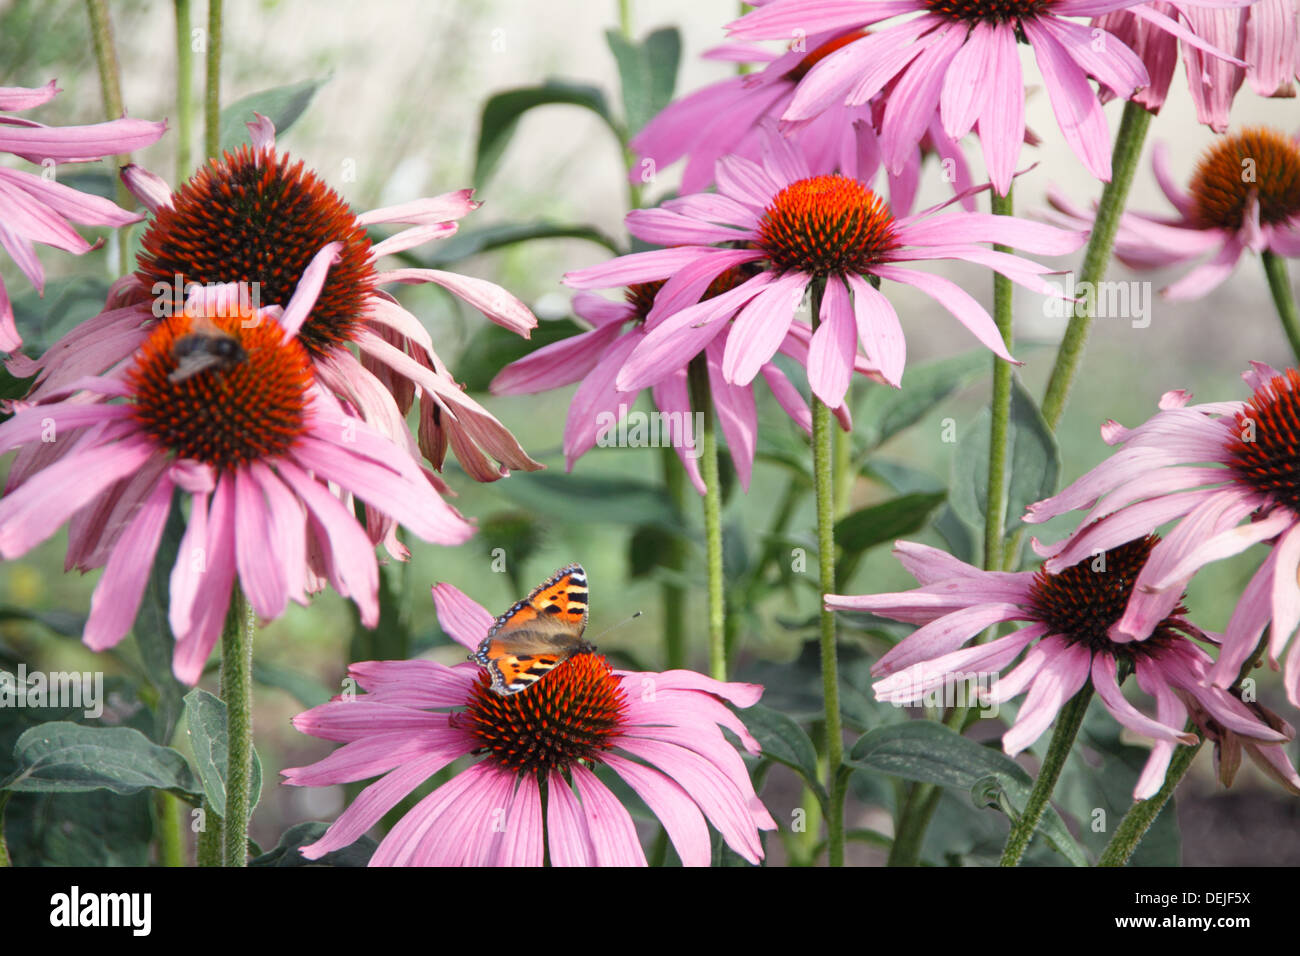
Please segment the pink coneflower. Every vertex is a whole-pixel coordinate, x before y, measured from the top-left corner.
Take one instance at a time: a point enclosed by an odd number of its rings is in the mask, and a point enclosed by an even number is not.
[[[1295,96],[1292,80],[1300,63],[1300,37],[1297,33],[1297,0],[1261,0],[1243,8],[1188,6],[1182,8],[1164,0],[1154,0],[1149,6],[1164,16],[1181,21],[1215,48],[1234,55],[1231,60],[1189,44],[1179,44],[1177,36],[1123,8],[1096,18],[1095,25],[1118,37],[1143,60],[1151,82],[1131,98],[1152,113],[1158,113],[1167,96],[1180,54],[1199,121],[1220,133],[1227,131],[1232,103],[1247,76],[1256,92],[1265,96]]]
[[[1213,660],[1192,638],[1212,640],[1185,619],[1186,610],[1177,600],[1141,642],[1114,642],[1109,635],[1114,622],[1119,618],[1158,539],[1150,535],[1093,555],[1058,572],[985,572],[929,546],[899,541],[895,554],[922,586],[914,591],[860,596],[826,595],[828,609],[863,611],[921,626],[878,661],[872,672],[885,678],[874,685],[877,699],[899,703],[915,702],[952,682],[1005,673],[990,688],[987,701],[1000,704],[1028,690],[1015,721],[1002,738],[1006,753],[1017,755],[1041,736],[1064,705],[1089,681],[1111,715],[1126,727],[1155,741],[1152,752],[1134,790],[1134,799],[1147,799],[1160,788],[1176,745],[1195,743],[1196,737],[1184,729],[1190,715],[1215,735],[1234,734],[1233,746],[1249,739],[1248,751],[1295,792],[1300,792],[1300,779],[1282,747],[1292,736],[1271,726],[1229,692],[1207,683]],[[1156,718],[1145,715],[1125,699],[1120,684],[1132,672],[1140,689],[1156,700]],[[1027,622],[1017,631],[984,644],[963,647],[988,627],[1004,622]]]
[[[298,730],[345,745],[316,764],[284,771],[290,785],[325,786],[384,776],[364,789],[318,842],[302,849],[310,860],[352,843],[419,785],[458,758],[479,754],[484,756],[424,798],[382,839],[370,865],[542,865],[645,865],[645,857],[628,810],[594,771],[602,765],[627,784],[662,822],[685,866],[708,866],[710,861],[709,823],[735,852],[753,864],[764,858],[758,831],[776,828],[755,793],[743,760],[719,728],[731,731],[752,754],[759,746],[724,701],[743,708],[756,703],[763,691],[757,685],[719,682],[689,671],[646,673],[614,671],[598,653],[577,653],[521,692],[502,697],[491,690],[487,670],[469,662],[450,667],[428,660],[355,663],[349,670],[366,695],[326,703],[293,719]],[[441,583],[432,590],[442,629],[468,649],[475,650],[493,622],[492,615],[457,589]]]
[[[463,392],[434,351],[429,332],[382,287],[393,284],[436,283],[472,305],[493,321],[526,336],[537,322],[526,306],[496,284],[439,270],[411,268],[381,271],[377,264],[382,257],[454,234],[459,219],[478,207],[467,189],[358,215],[312,171],[276,149],[271,121],[261,117],[249,125],[254,143],[201,168],[190,181],[174,193],[161,179],[133,165],[123,172],[124,181],[155,216],[144,234],[137,272],[115,285],[108,310],[73,330],[39,360],[10,368],[18,375],[40,374],[33,401],[81,376],[101,372],[130,355],[150,334],[156,309],[174,307],[186,284],[240,284],[248,297],[255,288],[261,305],[287,303],[312,257],[325,243],[341,242],[340,262],[328,277],[300,335],[320,381],[379,431],[415,450],[403,417],[420,389],[419,449],[440,469],[449,443],[468,474],[478,481],[494,480],[511,469],[540,469],[501,423]],[[411,227],[372,245],[368,227],[398,222]],[[360,362],[348,348],[351,344],[361,352]]]
[[[731,45],[705,54],[768,64],[762,71],[715,82],[663,108],[630,143],[639,160],[629,173],[634,183],[686,157],[680,193],[704,192],[713,182],[716,161],[729,153],[761,162],[764,122],[777,120],[790,104],[799,81],[822,59],[863,35],[857,31],[832,33],[809,38],[781,55],[753,45]],[[882,97],[852,108],[836,104],[791,134],[814,168],[832,169],[864,182],[871,182],[880,168],[880,148],[872,114],[884,107]],[[912,211],[925,154],[933,153],[939,158],[956,193],[964,192],[973,184],[968,164],[958,144],[943,132],[937,113],[901,170],[888,176],[890,206],[897,215]],[[967,208],[973,208],[973,199],[966,197]]]
[[[897,313],[878,286],[882,279],[912,286],[938,301],[999,357],[1012,361],[994,321],[976,300],[951,280],[906,267],[919,260],[960,259],[995,269],[1021,285],[1052,296],[1060,290],[1042,279],[1049,268],[1019,257],[983,248],[976,243],[995,242],[1034,252],[1062,255],[1080,248],[1085,236],[1010,217],[962,212],[934,215],[955,200],[900,219],[867,184],[839,174],[813,175],[805,158],[790,142],[768,130],[761,165],[740,157],[728,156],[718,162],[718,191],[667,201],[658,209],[632,211],[627,218],[628,230],[643,240],[672,248],[634,254],[566,275],[568,285],[585,289],[668,279],[646,324],[646,339],[631,352],[615,385],[628,392],[653,384],[706,348],[736,318],[723,355],[723,378],[735,385],[748,385],[787,339],[799,301],[810,283],[825,282],[818,327],[811,337],[807,366],[811,389],[828,407],[839,407],[846,395],[860,338],[868,361],[892,385],[900,384],[905,362],[905,344]],[[758,273],[730,291],[700,302],[700,293],[723,272],[754,263]]]
[[[44,292],[44,271],[33,247],[37,242],[79,255],[96,247],[73,230],[71,223],[113,228],[142,220],[142,216],[126,211],[107,200],[62,185],[48,177],[0,167],[0,243],[37,290]],[[125,118],[87,126],[51,127],[17,117],[0,117],[0,152],[10,153],[50,170],[57,163],[98,161],[107,155],[126,153],[152,144],[165,133],[166,124]],[[0,111],[9,112],[29,109],[48,103],[59,91],[53,81],[40,88],[0,87]],[[8,294],[0,277],[0,353],[11,352],[21,346]]]
[[[504,368],[490,384],[494,394],[529,394],[583,381],[569,406],[563,448],[568,469],[613,429],[637,398],[637,392],[619,392],[615,383],[626,359],[645,337],[645,325],[663,281],[629,286],[621,303],[586,292],[574,296],[574,313],[592,324],[594,329],[542,348]],[[721,369],[726,337],[725,332],[705,347],[711,398],[742,487],[748,490],[756,444],[757,418],[753,386],[735,386],[724,380]],[[682,366],[651,386],[652,399],[673,432],[668,436],[697,492],[707,493],[698,465],[698,435],[694,434],[687,368]],[[811,435],[811,412],[803,396],[775,363],[768,362],[759,370],[779,405],[799,426]],[[779,350],[806,365],[811,330],[802,323],[795,323]],[[749,276],[740,270],[729,270],[716,279],[703,296],[708,299],[729,290]],[[834,411],[845,429],[852,427],[849,409],[842,405]],[[858,370],[878,379],[878,375],[859,358]]]
[[[919,15],[878,30],[826,57],[808,72],[783,118],[792,124],[807,121],[835,104],[863,105],[892,82],[880,128],[885,167],[899,172],[938,109],[946,135],[956,140],[977,127],[991,181],[1000,194],[1008,192],[1025,132],[1024,83],[1017,46],[1021,42],[1031,45],[1062,133],[1082,164],[1098,179],[1110,180],[1110,134],[1091,78],[1123,100],[1150,82],[1142,60],[1116,36],[1067,18],[1096,16],[1122,8],[1199,48],[1210,48],[1203,39],[1140,0],[786,0],[750,13],[727,27],[734,36],[746,39],[788,39],[796,29],[808,34],[853,30],[911,14]],[[1209,6],[1242,5],[1252,0],[1218,0]],[[1192,0],[1181,6],[1201,5]]]
[[[1031,505],[1024,520],[1035,524],[1078,508],[1091,507],[1078,532],[1049,548],[1034,544],[1050,571],[1066,567],[1099,549],[1112,548],[1178,518],[1178,527],[1158,546],[1140,576],[1126,612],[1113,625],[1111,636],[1115,641],[1142,641],[1176,603],[1187,581],[1205,564],[1242,552],[1257,542],[1274,541],[1272,550],[1245,589],[1224,633],[1223,649],[1211,676],[1218,687],[1231,687],[1240,669],[1255,653],[1265,626],[1272,622],[1268,644],[1269,659],[1275,668],[1300,620],[1300,478],[1295,451],[1300,425],[1300,373],[1293,369],[1282,373],[1260,362],[1242,376],[1254,392],[1248,400],[1188,406],[1190,394],[1181,390],[1164,394],[1158,414],[1132,430],[1108,421],[1101,431],[1105,442],[1125,447],[1053,497]],[[1290,701],[1300,707],[1300,650],[1291,648],[1283,678]]]
[[[1250,128],[1216,141],[1202,157],[1186,192],[1177,187],[1168,169],[1165,149],[1157,146],[1151,158],[1157,181],[1178,214],[1164,217],[1132,212],[1123,214],[1115,243],[1115,255],[1128,266],[1141,270],[1170,266],[1210,257],[1161,292],[1168,299],[1178,301],[1201,297],[1225,281],[1245,251],[1270,252],[1282,257],[1300,257],[1300,142],[1268,128]],[[1062,216],[1053,220],[1063,225],[1090,228],[1095,214],[1074,205],[1054,190],[1048,200]]]
[[[379,434],[314,382],[309,352],[297,334],[312,308],[340,246],[330,243],[305,269],[286,310],[275,307],[251,315],[235,306],[239,291],[233,284],[192,296],[182,311],[156,322],[132,362],[104,377],[83,379],[39,406],[23,405],[0,429],[0,453],[25,445],[68,445],[52,463],[33,470],[0,500],[0,558],[20,557],[69,521],[68,567],[105,568],[93,596],[83,639],[94,650],[120,642],[135,618],[176,489],[191,502],[188,524],[171,577],[169,620],[177,641],[173,670],[186,684],[196,683],[223,625],[235,580],[260,618],[273,618],[325,580],[357,603],[363,623],[373,627],[378,619],[378,571],[373,546],[353,514],[352,495],[429,541],[450,545],[462,543],[474,529],[443,501],[407,451]]]

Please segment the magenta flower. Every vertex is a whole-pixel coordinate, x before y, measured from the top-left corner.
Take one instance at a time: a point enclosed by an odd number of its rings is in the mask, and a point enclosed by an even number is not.
[[[754,755],[760,747],[724,701],[743,708],[757,702],[763,690],[756,685],[718,682],[690,671],[643,673],[614,671],[600,654],[579,652],[524,690],[505,697],[492,692],[486,670],[469,662],[450,667],[428,660],[354,663],[349,672],[367,693],[353,699],[337,699],[299,715],[293,722],[300,731],[345,745],[316,764],[284,771],[287,784],[322,787],[384,775],[365,788],[319,840],[301,851],[310,860],[352,843],[424,781],[460,757],[485,755],[421,800],[382,840],[370,865],[542,865],[646,865],[629,811],[593,770],[603,765],[631,788],[661,821],[685,866],[710,865],[710,823],[734,851],[753,864],[764,858],[759,833],[776,825],[755,794],[744,761],[719,729],[728,729]],[[432,590],[442,629],[472,652],[493,624],[492,615],[457,589],[442,583]]]
[[[563,447],[568,471],[576,460],[609,435],[636,401],[638,393],[618,391],[615,382],[628,356],[645,337],[645,324],[663,282],[630,286],[621,304],[587,292],[574,296],[574,313],[593,324],[594,329],[545,347],[507,366],[494,378],[490,389],[496,394],[528,394],[582,382],[568,409]],[[727,336],[725,332],[706,346],[711,398],[742,487],[748,490],[757,439],[757,414],[753,387],[728,384],[720,371]],[[707,493],[698,465],[698,436],[694,431],[687,368],[682,365],[651,386],[652,400],[663,417],[659,439],[671,443],[698,493]],[[759,370],[779,405],[806,432],[811,434],[811,413],[805,398],[774,362],[767,362]],[[806,365],[811,329],[796,321],[779,350]],[[730,289],[745,277],[737,271],[724,273],[705,296]],[[844,430],[851,429],[851,414],[845,404],[834,410]],[[858,371],[879,378],[859,357]]]
[[[314,382],[308,350],[298,336],[340,247],[330,243],[307,267],[287,308],[272,307],[253,314],[239,308],[237,286],[223,286],[192,297],[185,309],[156,323],[134,359],[108,375],[81,379],[39,405],[24,404],[0,427],[0,453],[22,446],[36,450],[29,469],[15,476],[0,503],[0,558],[19,557],[69,522],[68,568],[105,568],[94,593],[83,639],[95,651],[115,645],[131,629],[176,490],[190,501],[189,519],[171,575],[169,620],[177,641],[173,666],[178,679],[194,685],[222,627],[236,580],[260,618],[278,617],[290,599],[303,603],[327,581],[357,603],[363,623],[373,628],[378,620],[378,571],[373,546],[353,514],[353,495],[426,540],[451,546],[465,541],[474,530],[441,497],[405,449],[380,435]],[[43,451],[61,445],[58,455],[44,456]]]
[[[1300,55],[1296,28],[1297,0],[1262,0],[1242,8],[1176,5],[1165,0],[1154,0],[1149,5],[1165,17],[1183,22],[1198,36],[1204,38],[1214,49],[1233,54],[1230,59],[1187,43],[1180,45],[1176,36],[1125,8],[1099,16],[1093,23],[1119,38],[1141,58],[1150,75],[1150,84],[1131,98],[1152,113],[1158,113],[1166,98],[1180,54],[1199,121],[1220,133],[1226,132],[1233,100],[1248,75],[1255,91],[1264,96],[1294,96],[1291,83]]]
[[[842,405],[856,361],[860,338],[868,364],[892,385],[900,384],[905,363],[905,343],[898,315],[878,286],[882,279],[911,286],[934,298],[997,355],[1013,362],[994,323],[983,307],[955,282],[908,267],[920,260],[959,259],[986,266],[1037,292],[1059,296],[1061,291],[1041,278],[1049,268],[1016,256],[983,248],[977,243],[996,242],[1034,252],[1060,255],[1080,248],[1086,236],[1010,217],[961,212],[934,215],[956,200],[898,219],[866,184],[842,175],[813,175],[805,158],[790,142],[768,130],[761,165],[737,156],[726,157],[718,162],[718,191],[666,201],[660,208],[634,211],[627,216],[628,230],[643,240],[672,248],[632,254],[566,275],[568,285],[588,289],[668,279],[645,323],[645,339],[632,350],[616,380],[617,389],[631,392],[651,385],[687,363],[734,323],[722,356],[723,378],[732,385],[747,386],[787,340],[800,299],[813,281],[825,281],[818,328],[810,338],[807,366],[811,390],[830,408]],[[725,271],[755,264],[756,274],[731,290],[701,301],[701,293]]]
[[[39,243],[79,255],[96,247],[73,230],[72,224],[117,227],[139,221],[144,217],[124,210],[109,201],[59,184],[52,178],[14,169],[0,168],[0,243],[39,293],[44,291],[44,272],[33,245]],[[58,163],[98,161],[107,155],[125,153],[155,143],[165,131],[166,123],[124,119],[86,126],[51,127],[17,117],[0,117],[0,152],[8,152],[51,171]],[[0,112],[27,110],[45,104],[59,92],[53,81],[41,88],[0,87]],[[0,355],[17,349],[23,344],[15,326],[12,307],[2,278],[0,278]]]
[[[1300,373],[1293,369],[1283,373],[1259,362],[1242,377],[1254,392],[1248,400],[1189,406],[1190,393],[1175,390],[1162,396],[1159,413],[1133,430],[1108,421],[1101,431],[1105,442],[1125,447],[1056,495],[1030,506],[1025,521],[1037,523],[1082,507],[1091,509],[1073,536],[1047,548],[1034,542],[1049,571],[1067,567],[1099,549],[1112,548],[1176,519],[1180,524],[1155,549],[1124,612],[1110,630],[1116,642],[1143,641],[1178,602],[1187,581],[1205,564],[1243,551],[1256,543],[1272,541],[1272,550],[1245,589],[1225,631],[1222,651],[1211,675],[1216,686],[1229,687],[1256,650],[1265,626],[1272,622],[1267,648],[1270,662],[1276,667],[1300,620],[1300,478],[1295,455],[1295,436],[1300,426]],[[1290,701],[1300,707],[1300,653],[1294,645],[1287,658],[1284,681]]]
[[[1185,620],[1186,609],[1177,600],[1142,642],[1116,642],[1109,636],[1158,540],[1150,535],[1093,555],[1058,572],[985,572],[929,546],[898,541],[895,554],[922,586],[914,591],[860,596],[826,595],[827,609],[863,611],[921,626],[877,661],[872,673],[885,677],[873,686],[878,700],[911,703],[952,683],[994,677],[986,702],[1001,704],[1028,690],[1014,722],[1002,738],[1006,753],[1017,755],[1041,736],[1062,708],[1089,681],[1111,715],[1124,726],[1154,741],[1152,752],[1135,787],[1134,800],[1148,799],[1160,788],[1176,745],[1196,743],[1197,737],[1184,729],[1189,716],[1220,738],[1231,732],[1233,746],[1242,744],[1293,791],[1300,792],[1300,780],[1283,747],[1294,736],[1272,726],[1230,693],[1207,682],[1214,660],[1193,640],[1214,640]],[[1131,671],[1140,689],[1156,701],[1155,719],[1128,703],[1119,685]],[[1026,623],[1017,631],[983,644],[964,646],[988,627],[1005,622]]]
[[[789,39],[792,35],[855,30],[911,14],[920,14],[871,33],[820,61],[803,78],[783,119],[793,124],[808,121],[835,104],[862,105],[888,87],[884,114],[879,126],[885,167],[899,173],[938,109],[946,135],[956,140],[977,127],[990,177],[999,194],[1007,194],[1025,133],[1024,84],[1017,43],[1030,44],[1063,136],[1085,167],[1099,179],[1110,181],[1110,135],[1092,79],[1123,100],[1150,83],[1144,62],[1116,36],[1067,18],[1101,15],[1121,8],[1200,49],[1215,50],[1186,27],[1139,0],[779,0],[736,20],[727,29],[741,39]],[[1179,7],[1245,5],[1253,0],[1186,0]]]
[[[1165,149],[1158,145],[1151,160],[1158,183],[1178,214],[1172,217],[1130,212],[1123,214],[1115,243],[1115,256],[1132,268],[1142,270],[1165,267],[1205,259],[1161,292],[1169,300],[1180,301],[1201,297],[1225,281],[1246,251],[1270,251],[1281,257],[1300,257],[1300,141],[1267,128],[1252,128],[1220,139],[1203,155],[1187,191],[1180,190],[1169,173]],[[1052,220],[1064,226],[1090,228],[1095,214],[1074,205],[1054,191],[1048,199],[1061,215]]]
[[[466,395],[435,352],[429,332],[382,287],[393,284],[436,283],[475,307],[492,321],[525,336],[537,322],[523,303],[493,283],[439,270],[406,268],[381,272],[377,264],[382,257],[455,234],[458,220],[478,207],[467,189],[358,215],[313,172],[276,150],[271,121],[261,117],[249,124],[254,144],[207,165],[174,194],[163,180],[134,165],[123,171],[124,182],[155,216],[144,236],[138,270],[115,285],[107,311],[75,328],[40,359],[9,363],[16,376],[41,375],[29,399],[37,400],[84,375],[100,373],[130,355],[150,334],[156,314],[183,303],[185,285],[239,283],[263,305],[287,304],[310,260],[325,243],[340,242],[342,251],[300,333],[319,381],[379,432],[417,452],[404,419],[418,392],[420,403],[419,448],[436,468],[441,468],[449,443],[468,474],[479,482],[497,479],[512,469],[540,469],[497,419]],[[403,223],[409,227],[373,245],[366,232],[369,226]],[[370,530],[397,548],[390,523],[380,522]],[[347,346],[356,345],[360,361]]]
[[[789,106],[799,82],[823,58],[862,36],[859,32],[819,34],[784,54],[775,54],[759,46],[734,44],[718,48],[704,55],[767,64],[762,71],[715,82],[665,107],[630,143],[638,158],[629,174],[636,183],[686,157],[680,193],[700,193],[713,184],[716,160],[730,154],[761,162],[764,123],[778,119]],[[880,147],[872,115],[884,106],[882,96],[852,108],[837,103],[790,134],[813,168],[835,170],[860,181],[871,182],[881,166]],[[973,185],[968,164],[958,144],[942,131],[937,113],[900,171],[888,175],[890,208],[899,216],[912,211],[925,155],[933,152],[944,164],[955,192],[962,193]],[[973,198],[966,197],[967,209],[973,209]]]

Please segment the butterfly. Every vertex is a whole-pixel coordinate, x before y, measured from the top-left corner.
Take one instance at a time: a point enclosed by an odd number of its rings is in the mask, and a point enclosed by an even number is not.
[[[498,695],[508,696],[529,687],[571,656],[595,651],[596,647],[583,639],[588,617],[588,598],[587,577],[581,565],[573,564],[558,570],[545,582],[495,620],[487,635],[470,658],[488,669],[492,682],[491,687]]]

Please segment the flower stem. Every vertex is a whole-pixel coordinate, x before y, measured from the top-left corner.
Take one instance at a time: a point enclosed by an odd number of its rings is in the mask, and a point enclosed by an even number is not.
[[[1007,453],[1012,384],[1010,363],[996,356],[993,360],[992,410],[988,468],[988,491],[986,505],[984,545],[985,555],[984,566],[986,570],[1001,571],[1007,506]],[[1013,339],[1013,287],[1009,278],[994,272],[994,321],[1009,352]],[[996,215],[1012,215],[1013,200],[1010,187],[1006,196],[992,193],[992,212]],[[1007,246],[994,245],[998,252],[1011,252]]]
[[[1296,359],[1300,362],[1300,313],[1290,284],[1285,260],[1266,248],[1261,255],[1264,269],[1276,308],[1284,330]]]
[[[1097,863],[1098,867],[1116,867],[1126,865],[1144,836],[1172,795],[1178,784],[1190,768],[1203,744],[1202,740],[1194,745],[1178,746],[1171,760],[1164,783],[1159,791],[1151,798],[1134,804],[1124,816]],[[1189,724],[1189,730],[1197,730]]]
[[[208,23],[206,75],[205,126],[204,148],[206,158],[217,158],[220,151],[220,82],[222,47],[223,0],[208,0]]]
[[[1081,288],[1095,290],[1098,283],[1104,280],[1115,238],[1151,119],[1151,114],[1139,104],[1129,100],[1125,105],[1112,156],[1112,179],[1103,189],[1094,224],[1086,249],[1080,279]],[[1042,405],[1042,412],[1049,428],[1055,430],[1063,413],[1068,394],[1078,369],[1091,325],[1094,296],[1088,295],[1084,302],[1074,307],[1058,351]]]
[[[839,697],[835,615],[823,605],[820,609],[821,664],[825,710],[825,731],[828,789],[831,797],[827,812],[828,860],[830,866],[842,866],[844,858],[843,807],[844,788],[839,772],[844,757]],[[812,399],[812,442],[816,504],[820,582],[820,594],[835,592],[834,514],[835,510],[833,417],[831,410],[814,395]],[[824,292],[824,280],[813,281],[811,296],[811,312],[814,331],[820,323],[821,304]]]
[[[198,834],[196,852],[196,862],[199,867],[220,867],[223,862],[223,820],[205,797],[201,804],[203,825]]]
[[[702,352],[692,360],[689,367],[689,383],[692,409],[703,413],[703,434],[699,436],[701,455],[699,460],[701,475],[706,487],[704,506],[708,588],[708,619],[710,676],[719,681],[726,681],[723,559],[721,516],[721,498],[716,431],[706,357]]]
[[[191,1],[187,0],[174,0],[176,26],[177,82],[176,119],[176,148],[177,152],[175,181],[178,185],[186,181],[191,174],[192,92],[193,86]]]
[[[12,866],[12,862],[7,847],[4,834],[4,813],[6,805],[11,795],[11,791],[4,791],[0,793],[0,868],[8,868]]]
[[[686,590],[678,583],[667,582],[661,585],[661,596],[663,604],[665,661],[669,670],[686,667],[687,657],[685,632]],[[685,474],[674,449],[670,447],[663,447],[661,458],[665,488],[676,510],[682,512],[685,494]],[[668,548],[664,560],[667,569],[676,575],[684,572],[685,555],[681,538],[673,533],[667,540]]]
[[[158,832],[159,864],[166,867],[184,867],[184,856],[181,836],[182,830],[182,818],[180,801],[175,795],[164,791],[160,791],[155,793],[155,804]]]
[[[931,818],[942,794],[941,787],[928,783],[917,783],[910,788],[889,853],[886,865],[890,867],[915,867],[919,861],[923,840]]]
[[[1094,692],[1090,680],[1061,710],[1057,717],[1056,727],[1046,755],[1022,813],[1012,826],[1000,863],[1004,867],[1018,866],[1042,817],[1081,726]]]
[[[87,0],[87,9],[91,25],[92,41],[100,80],[104,110],[108,121],[116,120],[123,117],[125,113],[120,80],[120,65],[117,57],[111,21],[106,0]],[[123,274],[130,271],[129,245],[124,235],[118,235],[118,271]],[[116,189],[118,204],[127,208],[131,207],[133,200],[119,176]],[[129,154],[121,154],[114,158],[118,167],[130,162]]]
[[[252,766],[252,656],[255,615],[237,588],[231,603],[222,637],[221,692],[227,707],[227,729],[228,747],[226,793],[226,813],[224,821],[224,865],[228,867],[246,867]]]

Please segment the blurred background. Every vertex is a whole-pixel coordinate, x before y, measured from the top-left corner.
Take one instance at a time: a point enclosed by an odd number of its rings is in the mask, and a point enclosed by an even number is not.
[[[482,103],[493,93],[557,77],[602,87],[616,104],[618,73],[603,33],[619,26],[615,0],[479,0],[475,2],[227,0],[222,105],[271,87],[318,80],[310,106],[278,144],[313,168],[359,210],[475,185],[484,206],[461,224],[464,230],[541,220],[594,227],[623,244],[627,193],[621,148],[604,123],[589,111],[556,105],[527,113],[489,182],[472,181]],[[385,576],[392,589],[380,634],[359,633],[351,606],[328,591],[261,630],[256,651],[266,681],[257,691],[257,742],[267,781],[253,825],[254,839],[269,847],[286,826],[303,819],[331,819],[344,805],[343,789],[305,791],[274,785],[280,769],[320,759],[333,746],[293,732],[288,719],[321,694],[337,692],[348,660],[382,655],[395,632],[408,650],[452,662],[464,655],[438,631],[428,587],[447,580],[498,614],[559,565],[580,560],[591,576],[591,636],[641,610],[642,617],[598,640],[622,662],[661,668],[664,575],[639,553],[652,543],[662,458],[659,449],[595,449],[580,460],[566,483],[560,442],[572,388],[538,396],[493,398],[483,388],[508,357],[483,319],[436,290],[410,289],[402,301],[431,328],[438,353],[548,470],[475,486],[448,460],[457,506],[484,530],[455,550],[409,542],[413,559]],[[1239,374],[1253,358],[1284,366],[1290,359],[1256,257],[1246,256],[1231,279],[1200,301],[1172,306],[1153,296],[1150,327],[1135,329],[1127,319],[1098,319],[1060,432],[1063,485],[1106,455],[1097,427],[1107,418],[1133,425],[1150,416],[1161,393],[1183,387],[1210,401],[1245,397]],[[1246,764],[1231,792],[1218,787],[1207,751],[1178,795],[1185,864],[1300,864],[1300,804]],[[31,116],[49,124],[93,123],[104,118],[84,3],[73,0],[11,0],[0,5],[0,86],[36,86],[56,78],[64,93]],[[111,6],[128,114],[153,120],[175,116],[175,25],[172,3],[120,0]],[[562,273],[607,259],[609,251],[587,240],[555,239],[519,244],[459,261],[454,270],[498,282],[531,305],[544,323],[569,316]],[[735,0],[632,0],[634,33],[675,25],[682,31],[682,57],[677,96],[729,75],[733,65],[699,59],[739,11]],[[816,607],[815,588],[805,581],[777,601],[759,601],[741,616],[739,672],[771,675],[796,661]],[[63,574],[63,534],[19,560],[0,564],[0,606],[84,615],[98,575]],[[946,485],[955,445],[941,441],[944,420],[954,419],[959,437],[988,399],[987,374],[978,376],[878,450],[878,459],[908,464]],[[1031,93],[1028,120],[1044,144],[1021,155],[1036,166],[1016,182],[1017,214],[1034,215],[1051,183],[1082,204],[1101,192],[1062,141],[1043,89]],[[1153,140],[1169,143],[1175,177],[1185,180],[1214,134],[1197,124],[1180,69],[1166,107],[1153,124],[1129,208],[1168,213],[1147,161]],[[729,571],[751,563],[789,479],[786,470],[760,459],[748,495],[733,487],[726,503]],[[35,669],[113,669],[118,666],[37,622],[0,619],[0,652]],[[896,286],[890,295],[903,319],[911,364],[971,352],[975,340],[931,300]],[[1041,397],[1064,320],[1050,317],[1041,297],[1017,289],[1017,334],[1025,387]],[[1263,552],[1256,550],[1198,574],[1187,598],[1193,620],[1205,630],[1220,630]],[[1261,100],[1246,87],[1236,101],[1233,126],[1265,123],[1293,132],[1300,122],[1296,100]],[[686,611],[694,667],[705,668],[703,559],[697,546],[687,558]],[[903,590],[914,583],[882,546],[859,563],[848,592]],[[115,241],[79,259],[41,249],[51,280],[98,271],[107,282],[116,276]],[[777,767],[763,795],[780,821],[801,798],[794,776]],[[175,129],[133,159],[176,184]],[[814,517],[809,500],[793,514],[781,544],[813,550]],[[35,302],[25,281],[5,256],[0,268],[22,306],[58,312],[59,301]],[[942,270],[988,306],[991,284],[975,266]],[[792,426],[770,402],[760,403],[760,430],[788,442]],[[863,478],[853,486],[855,508],[893,495],[885,484]],[[96,310],[72,294],[50,337]],[[1287,715],[1275,676],[1260,671],[1261,700]],[[920,205],[945,199],[945,187],[930,166]],[[648,203],[673,189],[679,168],[670,168],[647,191]],[[1178,277],[1174,271],[1140,276],[1153,292]],[[882,811],[857,806],[862,822],[880,827]],[[493,572],[492,548],[506,548],[507,572]],[[690,500],[686,514],[698,543],[699,509]],[[202,56],[194,64],[195,99],[202,95]],[[912,536],[941,546],[944,540],[928,527]],[[1038,531],[1048,541],[1069,529],[1060,523]],[[876,851],[854,845],[859,862],[876,862]],[[965,151],[979,177],[979,148],[970,142]],[[870,634],[845,637],[876,653]],[[197,4],[193,27],[203,29],[203,5]],[[1106,109],[1114,131],[1121,104]],[[1116,263],[1111,279],[1134,278]],[[1026,46],[1026,77],[1037,77]]]

